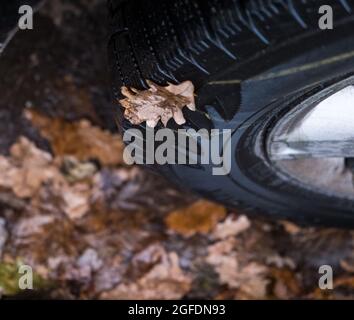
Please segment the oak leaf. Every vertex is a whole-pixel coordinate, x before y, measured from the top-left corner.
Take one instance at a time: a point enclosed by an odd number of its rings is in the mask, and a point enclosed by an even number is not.
[[[191,236],[197,233],[207,233],[211,231],[216,225],[219,221],[225,218],[226,213],[226,209],[222,206],[205,200],[201,200],[196,202],[189,207],[173,211],[167,216],[166,221],[167,226],[172,230],[185,236]]]
[[[25,112],[25,117],[39,130],[41,135],[50,142],[55,156],[59,157],[72,156],[81,161],[88,161],[96,158],[102,165],[111,166],[122,164],[123,160],[122,152],[124,145],[120,137],[107,131],[93,125],[88,121],[84,119],[74,122],[69,122],[59,118],[51,118],[41,114],[33,110],[29,110]]]
[[[231,236],[235,236],[243,232],[249,228],[251,224],[249,220],[246,216],[242,215],[236,219],[232,216],[227,217],[223,222],[218,223],[218,224],[213,232],[213,237],[216,239],[225,239]]]
[[[165,127],[168,121],[172,118],[180,125],[186,122],[182,112],[182,110],[186,105],[190,110],[195,111],[194,86],[191,81],[185,81],[178,85],[169,84],[168,86],[164,87],[158,85],[148,80],[149,89],[141,91],[134,88],[122,87],[121,92],[125,98],[120,100],[119,101],[125,110],[124,115],[131,123],[136,125],[145,122],[150,127],[155,127],[160,119]]]
[[[260,264],[254,261],[242,261],[242,253],[235,251],[236,241],[234,237],[228,237],[228,238],[211,245],[208,248],[208,254],[205,261],[212,266],[218,275],[220,283],[226,285],[232,289],[240,289],[240,298],[264,298],[266,295],[266,289],[268,284],[267,273],[268,270],[266,266]]]
[[[39,149],[30,141],[24,137],[20,137],[16,143],[11,147],[10,152],[11,157],[0,156],[0,169],[1,173],[0,180],[0,186],[6,189],[11,189],[18,198],[31,198],[38,192],[43,183],[51,181],[61,182],[59,170],[52,164],[53,160],[52,156],[48,153]]]
[[[106,292],[101,295],[101,299],[136,299],[140,300],[159,299],[164,299],[168,300],[181,298],[191,289],[192,279],[188,273],[184,272],[180,266],[179,258],[176,252],[168,252],[160,245],[156,245],[151,251],[149,247],[146,249],[153,252],[141,254],[140,252],[140,256],[152,253],[155,254],[151,262],[158,260],[148,272],[134,282],[122,283],[112,290]]]

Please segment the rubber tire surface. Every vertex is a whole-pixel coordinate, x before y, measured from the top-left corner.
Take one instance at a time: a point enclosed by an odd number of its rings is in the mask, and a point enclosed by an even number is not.
[[[187,122],[182,128],[232,129],[233,162],[230,174],[226,176],[211,176],[211,166],[171,165],[154,167],[171,180],[200,194],[231,207],[241,207],[249,213],[257,213],[273,218],[290,219],[303,224],[318,224],[345,227],[354,227],[354,201],[312,191],[300,186],[289,178],[280,177],[266,158],[262,139],[270,123],[286,110],[292,108],[300,101],[354,73],[354,0],[305,0],[301,1],[285,0],[145,0],[117,1],[111,0],[109,4],[111,19],[111,36],[109,44],[109,55],[113,77],[113,90],[116,98],[120,98],[120,89],[123,85],[147,89],[145,78],[161,84],[168,82],[178,83],[190,79],[196,86],[198,112],[184,111]],[[329,5],[333,8],[334,30],[320,30],[318,23],[320,16],[319,11],[320,5]],[[122,117],[121,109],[117,107],[120,127],[123,131],[133,126]],[[171,120],[167,125],[172,128],[179,127]]]

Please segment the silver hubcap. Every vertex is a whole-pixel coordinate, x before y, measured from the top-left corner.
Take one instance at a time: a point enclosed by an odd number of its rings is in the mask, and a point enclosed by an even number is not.
[[[269,157],[281,171],[297,181],[305,184],[312,189],[319,189],[324,192],[347,198],[354,198],[353,170],[346,166],[348,159],[354,158],[354,79],[348,79],[328,89],[320,94],[323,98],[316,96],[309,98],[283,117],[276,125],[269,136],[267,148]]]

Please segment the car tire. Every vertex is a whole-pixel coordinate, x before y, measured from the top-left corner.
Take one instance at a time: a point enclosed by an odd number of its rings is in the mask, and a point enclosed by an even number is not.
[[[320,0],[299,1],[285,0],[248,0],[151,0],[113,1],[109,3],[111,22],[111,34],[108,48],[114,96],[117,101],[122,98],[120,91],[122,86],[147,89],[146,78],[163,86],[168,82],[177,84],[190,79],[195,86],[197,98],[197,113],[184,108],[186,123],[180,127],[171,119],[167,126],[171,128],[232,129],[232,171],[226,176],[213,176],[209,165],[153,165],[154,169],[184,188],[189,188],[200,195],[231,207],[241,208],[249,214],[257,214],[274,219],[289,219],[301,224],[354,227],[354,199],[338,197],[329,192],[320,192],[299,184],[289,177],[279,174],[267,157],[262,137],[269,131],[273,123],[287,110],[294,108],[302,101],[354,75],[354,1]],[[323,5],[330,5],[333,10],[334,30],[321,30],[319,26],[319,8]],[[117,103],[113,111],[122,131],[135,127],[123,117],[122,107]]]

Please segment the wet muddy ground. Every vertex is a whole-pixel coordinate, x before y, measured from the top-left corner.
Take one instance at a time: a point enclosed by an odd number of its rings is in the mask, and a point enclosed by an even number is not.
[[[190,298],[209,299],[249,299],[258,298],[275,299],[298,298],[352,298],[354,293],[353,232],[328,229],[303,228],[287,222],[270,222],[244,216],[241,211],[229,210],[219,205],[198,199],[185,190],[178,190],[165,180],[138,167],[127,167],[122,160],[122,144],[115,127],[115,108],[110,91],[109,69],[106,59],[107,21],[104,1],[75,1],[55,0],[46,4],[36,16],[34,30],[19,32],[0,59],[0,172],[0,293],[6,298],[20,297],[85,299],[89,298],[110,299],[128,298],[145,299],[153,298],[170,299]],[[23,263],[31,266],[35,274],[34,290],[24,292],[18,288],[18,266]],[[332,265],[334,273],[334,290],[322,290],[318,289],[319,265]]]

